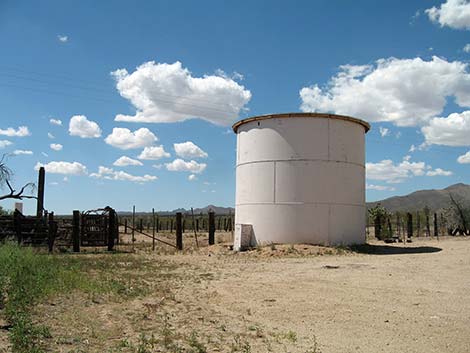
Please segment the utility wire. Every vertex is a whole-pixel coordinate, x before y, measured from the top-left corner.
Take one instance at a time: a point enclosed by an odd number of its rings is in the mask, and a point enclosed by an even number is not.
[[[52,94],[71,97],[84,99],[91,99],[99,101],[114,102],[113,100],[104,98],[96,97],[73,96],[67,93],[55,91],[47,90],[43,89],[42,86],[39,90],[37,87],[26,87],[21,85],[8,83],[0,82],[0,86],[7,87],[22,89],[44,93]],[[187,103],[185,103],[157,98],[154,98],[155,101],[158,101],[163,103],[176,104],[181,106],[185,106],[205,110],[209,110],[224,114],[231,113],[235,113],[234,108],[230,106],[232,111],[224,110],[206,106],[198,105]]]
[[[52,84],[46,80],[43,80],[27,76],[22,75],[18,75],[14,73],[8,72],[8,70],[11,70],[25,74],[28,74],[41,77],[45,77],[49,79],[58,80],[62,80],[66,82],[63,84],[77,88],[87,90],[91,89],[99,91],[106,93],[109,91],[109,86],[101,84],[95,84],[82,80],[70,77],[51,74],[40,73],[31,71],[29,71],[10,67],[0,66],[0,77],[3,76],[26,80],[33,81],[41,83]],[[219,103],[208,100],[201,98],[195,98],[184,96],[172,94],[164,93],[159,93],[159,95],[167,97],[187,100],[197,102],[197,103],[202,102],[215,106],[220,106],[218,107],[224,108],[228,107],[232,108],[230,104],[224,103]],[[76,82],[82,83],[85,85],[77,85]],[[74,82],[71,84],[68,82]]]

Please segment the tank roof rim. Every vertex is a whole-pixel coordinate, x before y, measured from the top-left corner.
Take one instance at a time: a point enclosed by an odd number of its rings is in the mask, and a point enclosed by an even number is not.
[[[281,113],[261,115],[251,117],[243,119],[238,121],[232,125],[232,130],[237,134],[238,127],[245,124],[250,122],[270,119],[279,118],[293,118],[297,117],[304,118],[322,118],[335,119],[353,122],[363,126],[366,134],[370,129],[370,124],[363,120],[353,117],[344,115],[324,113],[304,112],[297,112],[295,113]]]

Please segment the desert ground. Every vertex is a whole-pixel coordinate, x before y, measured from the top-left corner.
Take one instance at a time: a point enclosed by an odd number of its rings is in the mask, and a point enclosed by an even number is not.
[[[102,262],[90,269],[89,277],[101,273],[104,279],[119,280],[121,284],[114,294],[89,294],[78,290],[49,298],[33,309],[35,320],[50,327],[50,337],[43,342],[46,351],[55,352],[340,352],[470,352],[470,238],[446,238],[438,239],[418,239],[410,244],[386,244],[374,241],[359,249],[327,248],[304,245],[286,246],[274,245],[234,254],[223,244],[177,253],[161,247],[155,252],[137,246],[134,253],[62,255]],[[9,352],[6,330],[0,330],[0,351]]]

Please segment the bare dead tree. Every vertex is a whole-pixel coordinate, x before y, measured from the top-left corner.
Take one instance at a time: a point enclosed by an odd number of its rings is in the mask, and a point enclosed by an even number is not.
[[[449,193],[449,196],[452,204],[455,208],[460,219],[460,225],[462,226],[464,234],[465,233],[467,233],[468,227],[467,221],[466,219],[464,210],[461,204],[453,197],[452,193]]]
[[[24,193],[29,190],[33,191],[35,187],[35,184],[30,182],[22,186],[20,190],[16,190],[11,184],[11,180],[13,173],[11,169],[7,166],[6,161],[8,155],[4,154],[0,160],[0,187],[5,185],[9,188],[9,193],[4,195],[0,195],[0,200],[9,199],[20,199],[18,200],[27,199],[37,199],[37,197],[32,195],[25,195]]]

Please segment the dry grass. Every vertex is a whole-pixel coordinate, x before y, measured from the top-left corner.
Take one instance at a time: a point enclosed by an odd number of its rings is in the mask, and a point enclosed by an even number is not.
[[[234,255],[226,244],[188,249],[181,254],[160,246],[154,253],[148,244],[139,244],[133,253],[57,255],[58,261],[72,261],[80,264],[79,271],[97,290],[90,290],[82,285],[61,293],[54,293],[43,298],[32,313],[33,323],[48,326],[49,336],[42,338],[42,348],[52,352],[337,352],[372,352],[420,351],[435,352],[447,351],[462,352],[470,351],[468,342],[470,307],[462,295],[470,290],[465,279],[470,269],[467,252],[470,248],[470,241],[459,239],[446,239],[439,241],[419,241],[411,245],[386,245],[375,243],[368,246],[352,248],[331,248],[303,245],[288,246],[270,245]],[[0,329],[0,352],[3,339],[7,331]]]

